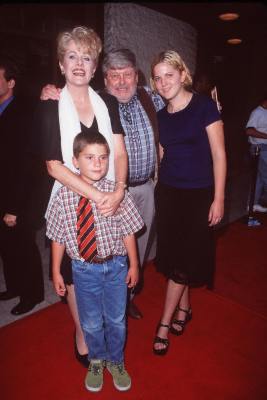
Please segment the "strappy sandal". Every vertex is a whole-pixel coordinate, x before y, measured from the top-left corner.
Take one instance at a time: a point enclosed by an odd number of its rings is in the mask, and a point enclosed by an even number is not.
[[[162,356],[166,354],[168,350],[169,346],[169,340],[164,338],[158,337],[160,336],[155,336],[153,344],[153,351],[155,355],[159,355]],[[158,331],[160,327],[164,327],[170,329],[170,326],[165,324],[159,323],[157,327],[157,331]],[[158,343],[160,343],[165,345],[165,347],[160,349],[156,349],[154,345]]]
[[[175,312],[183,311],[186,315],[185,319],[183,320],[173,319],[171,323],[171,325],[169,329],[171,334],[178,336],[182,335],[184,331],[184,329],[186,325],[192,318],[192,309],[190,308],[187,310],[180,308],[179,305],[178,305],[175,310]],[[181,329],[176,329],[173,327],[173,323],[174,324],[178,325]]]

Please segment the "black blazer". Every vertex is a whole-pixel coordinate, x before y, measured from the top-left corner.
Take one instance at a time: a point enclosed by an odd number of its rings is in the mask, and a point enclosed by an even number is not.
[[[32,99],[15,97],[0,116],[0,179],[1,185],[0,208],[1,219],[6,212],[18,216],[18,222],[39,226],[42,223],[38,206],[38,198],[40,197],[42,169],[39,163],[31,153],[29,145],[32,131],[32,117],[36,102]]]

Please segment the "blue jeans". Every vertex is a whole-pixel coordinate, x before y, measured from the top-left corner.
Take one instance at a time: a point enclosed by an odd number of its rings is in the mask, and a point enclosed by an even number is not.
[[[257,145],[260,149],[260,151],[258,163],[257,176],[256,186],[254,200],[254,204],[259,204],[262,200],[267,203],[267,144],[259,144]],[[252,144],[250,148],[251,154],[254,154],[255,152],[256,145],[253,145]]]
[[[102,264],[97,264],[84,262],[77,260],[72,260],[73,281],[81,325],[89,351],[89,360],[94,359],[99,359],[119,363],[123,362],[123,350],[125,342],[126,332],[125,316],[127,297],[127,285],[125,281],[128,269],[126,256],[114,256],[113,259],[107,261]]]

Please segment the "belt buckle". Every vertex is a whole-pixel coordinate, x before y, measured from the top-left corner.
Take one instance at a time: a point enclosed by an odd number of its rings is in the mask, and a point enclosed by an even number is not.
[[[114,257],[111,255],[108,256],[104,258],[101,258],[97,256],[92,260],[92,263],[98,264],[102,264],[107,261],[112,259]]]

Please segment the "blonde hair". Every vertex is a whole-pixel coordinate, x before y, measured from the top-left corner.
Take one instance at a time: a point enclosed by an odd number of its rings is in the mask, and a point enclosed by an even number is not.
[[[154,68],[157,64],[162,63],[166,63],[170,65],[181,72],[185,71],[185,75],[184,86],[189,89],[192,85],[192,78],[189,70],[185,63],[181,57],[176,51],[172,50],[168,50],[160,53],[155,57],[151,64],[151,74],[150,83],[153,90],[156,91],[156,88],[154,82]]]
[[[91,56],[97,66],[99,56],[102,50],[102,42],[100,38],[93,29],[82,26],[78,26],[74,28],[60,33],[58,34],[57,41],[57,54],[59,62],[63,62],[64,56],[66,52],[69,42],[73,40],[75,44],[81,47],[84,47],[90,56]]]

